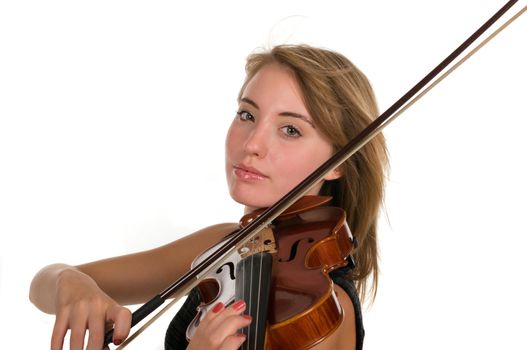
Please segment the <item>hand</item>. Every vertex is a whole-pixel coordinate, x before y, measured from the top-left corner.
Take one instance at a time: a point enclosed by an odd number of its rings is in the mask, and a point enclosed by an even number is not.
[[[235,350],[239,348],[246,338],[245,334],[237,333],[238,330],[249,325],[252,318],[248,315],[242,315],[246,308],[245,302],[240,300],[225,308],[222,303],[218,303],[204,318],[201,322],[189,344],[186,350],[198,350],[202,349],[215,350]]]
[[[68,329],[71,329],[70,340],[70,350],[80,350],[84,349],[85,332],[89,331],[88,343],[86,349],[91,350],[100,350],[103,346],[105,331],[114,327],[113,343],[117,345],[128,336],[131,324],[131,313],[128,309],[121,306],[100,289],[93,279],[87,275],[77,270],[68,270],[63,272],[57,281],[57,291],[55,299],[55,310],[56,318],[51,341],[51,350],[59,350],[63,348],[64,338]]]

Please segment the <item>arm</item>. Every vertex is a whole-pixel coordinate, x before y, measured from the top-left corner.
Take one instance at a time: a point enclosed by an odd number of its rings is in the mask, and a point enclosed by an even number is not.
[[[85,331],[90,329],[90,337],[88,341],[88,348],[102,346],[105,325],[115,324],[114,339],[122,340],[128,335],[130,324],[130,312],[119,304],[141,303],[146,301],[161,291],[189,269],[194,258],[208,248],[218,242],[235,228],[236,224],[221,224],[206,228],[161,247],[146,251],[93,262],[77,266],[58,264],[49,265],[38,272],[31,283],[30,292],[30,300],[42,311],[57,315],[52,338],[52,349],[61,349],[66,330],[71,329],[70,348],[82,348]]]
[[[237,228],[237,224],[220,224],[205,228],[161,247],[146,251],[103,260],[78,266],[79,270],[89,275],[96,281],[100,288],[121,304],[135,304],[145,302],[160,292],[190,269],[191,264],[196,257],[207,249],[221,241],[224,237]]]

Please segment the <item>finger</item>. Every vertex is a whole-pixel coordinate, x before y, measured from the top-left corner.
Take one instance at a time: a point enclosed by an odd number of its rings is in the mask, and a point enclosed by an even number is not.
[[[242,333],[238,333],[227,337],[220,348],[220,350],[235,350],[240,348],[243,343],[246,339],[246,335]]]
[[[218,325],[216,329],[217,333],[224,337],[235,335],[239,330],[248,326],[252,321],[252,317],[248,315],[233,315],[224,320],[221,324]]]
[[[87,322],[85,321],[74,321],[76,322],[71,325],[70,340],[70,350],[82,350],[84,347],[84,343],[87,326]]]
[[[241,300],[238,300],[227,307],[219,310],[220,311],[216,312],[224,317],[228,317],[233,315],[240,314],[246,309],[246,305],[245,301]]]
[[[100,314],[94,314],[96,315],[91,315],[88,322],[89,334],[87,348],[87,350],[99,350],[103,347],[104,337],[105,322],[103,316]]]
[[[122,341],[128,337],[131,327],[132,315],[129,309],[116,305],[112,307],[108,313],[108,321],[113,320],[114,324],[113,343],[118,346]]]
[[[68,317],[62,317],[61,315],[57,315],[54,326],[51,339],[51,350],[59,350],[63,349],[64,338],[68,329]]]
[[[242,300],[238,300],[228,307],[218,312],[217,315],[211,315],[209,319],[210,324],[214,327],[218,326],[224,322],[227,318],[232,316],[239,315],[245,311],[246,307],[246,303]],[[214,312],[210,312],[207,314],[214,314]]]
[[[214,312],[210,312],[208,313],[205,321],[207,321],[207,328],[212,329],[229,329],[230,333],[224,333],[225,335],[229,335],[234,334],[238,329],[233,327],[230,322],[227,321],[228,318],[239,315],[245,311],[246,305],[243,300],[239,300],[232,304],[228,307],[222,310],[215,315],[208,315],[210,314],[214,314]]]
[[[207,331],[202,335],[209,339],[210,343],[216,349],[222,345],[228,337],[236,335],[239,331],[241,329],[248,326],[251,322],[251,317],[247,315],[233,315],[223,320],[219,324],[207,326]]]
[[[227,310],[226,310],[229,315],[240,314],[246,309],[246,304],[244,300],[238,300],[228,307]]]
[[[209,321],[214,319],[225,309],[225,305],[221,302],[219,302],[206,314],[205,319]]]

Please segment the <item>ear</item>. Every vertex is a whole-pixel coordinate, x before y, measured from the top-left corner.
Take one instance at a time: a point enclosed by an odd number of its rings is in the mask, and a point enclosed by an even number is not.
[[[341,169],[337,168],[335,169],[334,169],[324,176],[324,180],[331,181],[329,180],[334,180],[340,178],[342,175]]]

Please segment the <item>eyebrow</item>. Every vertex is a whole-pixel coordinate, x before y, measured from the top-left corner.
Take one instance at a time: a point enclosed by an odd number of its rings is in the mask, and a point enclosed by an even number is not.
[[[308,117],[298,113],[286,111],[284,112],[279,113],[279,117],[280,116],[292,117],[300,119],[306,122],[312,126],[314,128],[316,127],[315,126],[313,122]],[[259,110],[259,108],[258,104],[254,101],[246,97],[240,98],[240,102],[244,102],[250,105]]]

